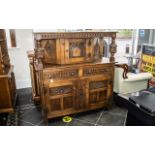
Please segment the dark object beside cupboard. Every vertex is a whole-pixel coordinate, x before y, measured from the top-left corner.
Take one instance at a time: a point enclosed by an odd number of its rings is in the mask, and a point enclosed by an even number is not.
[[[115,94],[114,99],[116,103],[117,104],[121,106],[126,108],[128,111],[126,122],[126,126],[154,126],[155,124],[155,94],[151,92],[152,90],[152,87],[150,91],[150,89],[144,90],[143,90],[139,92],[128,94]],[[154,89],[155,91],[155,88],[153,88]]]
[[[10,61],[8,53],[6,39],[5,30],[1,29],[0,30],[0,113],[9,113],[14,111],[14,106],[16,95],[16,90],[15,77],[13,71],[13,67],[10,63]]]
[[[34,33],[35,43],[35,51],[29,51],[28,55],[30,62],[31,79],[32,81],[33,99],[38,102],[41,102],[43,113],[46,119],[67,115],[85,111],[97,109],[102,108],[110,108],[111,104],[113,88],[114,60],[114,55],[116,51],[116,43],[115,45],[116,32],[74,32],[69,33],[65,32],[65,33]],[[111,40],[110,51],[111,55],[110,60],[103,58],[104,50],[104,37],[110,37],[112,41]]]

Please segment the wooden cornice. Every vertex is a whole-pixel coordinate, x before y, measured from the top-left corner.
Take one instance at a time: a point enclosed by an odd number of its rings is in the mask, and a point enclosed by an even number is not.
[[[74,38],[75,39],[86,38],[105,37],[116,37],[116,35],[117,31],[106,31],[104,32],[57,32],[41,33],[34,33],[34,36],[35,40],[51,39],[70,39]]]

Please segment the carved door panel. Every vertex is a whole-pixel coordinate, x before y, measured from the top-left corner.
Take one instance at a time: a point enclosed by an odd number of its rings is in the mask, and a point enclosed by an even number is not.
[[[48,88],[46,96],[46,106],[48,113],[54,114],[58,114],[59,113],[64,114],[73,110],[74,110],[75,98],[75,88],[74,81],[71,81],[67,80],[69,81],[65,81],[53,82],[53,83],[51,82],[48,86]]]
[[[92,39],[66,39],[65,42],[65,58],[66,64],[69,63],[73,64],[74,63],[78,63],[88,61],[92,61],[93,55],[92,53],[93,49]]]
[[[56,50],[57,50],[56,46],[57,48],[56,44],[56,40],[52,39],[54,40],[44,40],[40,41],[40,47],[44,49],[44,62],[47,63],[56,63],[56,59],[57,61],[56,56]]]
[[[104,106],[106,104],[108,97],[108,79],[95,77],[96,78],[93,78],[89,79],[89,85],[88,83],[89,90],[88,97],[89,95],[88,99],[89,97],[89,106],[92,107]]]

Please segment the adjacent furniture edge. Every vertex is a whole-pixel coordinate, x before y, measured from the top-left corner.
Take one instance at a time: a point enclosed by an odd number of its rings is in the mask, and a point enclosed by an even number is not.
[[[39,86],[37,82],[37,75],[36,77],[37,70],[35,68],[35,51],[33,50],[29,50],[31,51],[27,51],[27,54],[29,59],[30,73],[31,77],[32,91],[32,99],[36,102],[40,102],[40,95],[38,90],[39,88],[38,89]]]
[[[123,75],[122,75],[124,79],[125,79],[129,78],[127,76],[128,70],[129,72],[128,65],[126,64],[115,64],[115,67],[118,67],[123,69],[124,71],[123,70]]]

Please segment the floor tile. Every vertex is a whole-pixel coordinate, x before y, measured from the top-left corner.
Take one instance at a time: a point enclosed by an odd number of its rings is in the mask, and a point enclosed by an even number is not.
[[[32,96],[32,92],[31,88],[28,88],[24,89],[18,89],[17,92],[18,96],[17,101],[17,106],[20,105],[26,105],[24,104],[28,105],[26,104],[32,104],[33,103]]]
[[[20,127],[21,126],[34,126],[34,124],[32,124],[32,123],[21,120],[19,120]]]
[[[29,96],[32,92],[32,88],[30,87],[28,88],[17,89],[17,93],[20,95],[22,95],[29,94]]]
[[[0,114],[0,126],[5,126],[7,122],[7,118],[9,116],[6,114]]]
[[[23,113],[19,115],[19,119],[24,121],[29,122],[35,125],[42,120],[41,109],[37,108],[33,108],[35,109],[31,109],[23,111]]]
[[[17,107],[19,105],[25,105],[32,104],[33,103],[32,99],[30,95],[24,95],[26,96],[22,96],[18,97],[17,103]]]
[[[75,119],[72,120],[72,122],[68,123],[67,126],[95,126],[95,124],[90,123],[86,121],[79,120],[75,118]]]
[[[118,114],[113,114],[109,112],[103,112],[101,117],[98,122],[97,125],[110,126],[123,126],[125,121],[125,116],[117,115]]]
[[[117,114],[122,116],[126,116],[127,112],[128,111],[124,108],[118,106],[114,104],[112,108],[112,109],[109,110],[110,113]]]
[[[65,126],[69,123],[66,123],[62,121],[62,117],[58,118],[56,118],[48,120],[48,126]]]
[[[94,124],[96,123],[99,117],[102,112],[101,110],[94,110],[96,111],[91,111],[83,113],[78,113],[80,114],[75,115],[75,119],[76,118],[80,120],[86,121]]]

